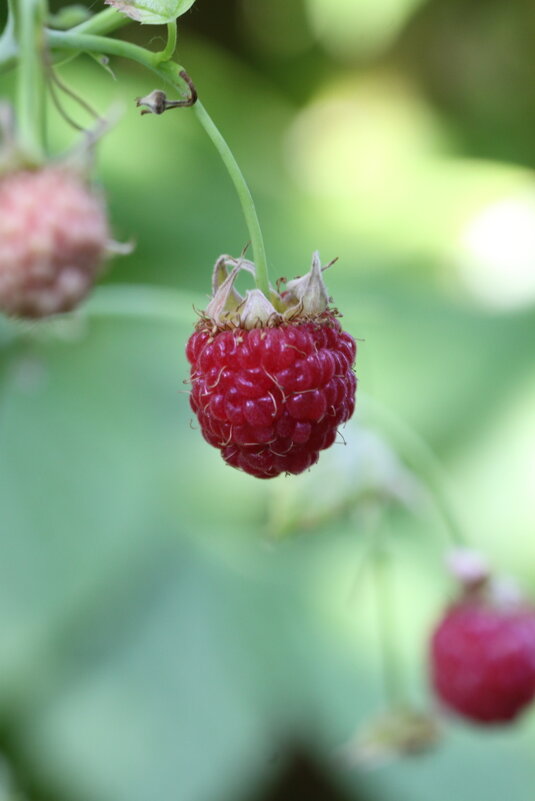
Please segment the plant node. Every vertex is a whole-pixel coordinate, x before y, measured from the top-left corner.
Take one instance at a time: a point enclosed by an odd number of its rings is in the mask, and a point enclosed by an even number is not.
[[[158,89],[154,90],[149,94],[141,98],[136,98],[136,107],[143,107],[141,113],[142,115],[151,113],[159,115],[172,108],[178,108],[191,107],[196,103],[198,96],[196,89],[191,79],[184,69],[179,74],[187,85],[189,90],[189,94],[181,100],[168,100],[166,93]]]

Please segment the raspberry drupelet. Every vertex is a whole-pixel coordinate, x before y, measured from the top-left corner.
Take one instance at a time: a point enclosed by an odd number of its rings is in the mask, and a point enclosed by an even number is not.
[[[273,478],[282,473],[298,474],[315,464],[321,451],[331,446],[335,440],[338,427],[351,418],[355,403],[356,379],[353,369],[356,347],[354,339],[343,330],[337,317],[316,295],[311,302],[310,277],[322,281],[318,258],[316,256],[311,274],[288,284],[288,290],[269,301],[257,290],[250,291],[246,300],[241,305],[234,289],[232,273],[222,283],[206,313],[188,342],[186,351],[191,367],[191,406],[199,421],[204,438],[220,451],[226,463],[259,478]],[[228,315],[229,297],[237,304],[235,312]],[[234,277],[243,264],[236,262]],[[301,282],[308,282],[308,290]],[[276,302],[280,311],[271,303]]]
[[[480,725],[503,724],[513,721],[535,697],[535,608],[521,601],[504,604],[493,598],[487,587],[467,591],[460,600],[448,609],[434,631],[430,645],[431,680],[435,693],[444,705],[458,714]]]

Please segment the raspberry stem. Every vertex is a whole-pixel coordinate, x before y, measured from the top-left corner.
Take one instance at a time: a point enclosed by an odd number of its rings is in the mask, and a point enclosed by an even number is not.
[[[26,159],[35,164],[41,163],[44,156],[45,114],[44,91],[44,66],[43,53],[45,40],[43,35],[46,12],[46,0],[19,0],[14,4],[16,32],[19,49],[17,91],[17,122],[19,142]]]
[[[231,150],[224,138],[199,99],[193,107],[195,114],[217,150],[231,178],[239,198],[249,233],[250,237],[256,271],[256,287],[262,291],[266,298],[270,299],[270,290],[266,254],[261,228],[253,199],[247,183]]]
[[[436,508],[440,515],[452,545],[457,546],[467,547],[467,536],[450,499],[446,486],[446,480],[444,469],[431,448],[421,436],[405,422],[400,419],[382,404],[366,395],[365,402],[369,406],[371,414],[381,426],[388,431],[401,455],[415,471],[428,489],[434,502]]]
[[[261,228],[253,199],[247,183],[229,146],[202,103],[198,99],[192,107],[200,123],[216,148],[229,174],[237,193],[250,237],[256,269],[256,284],[266,297],[270,298],[270,289],[266,253]],[[48,45],[53,48],[114,55],[138,62],[157,74],[162,80],[181,91],[179,74],[185,69],[174,61],[162,61],[162,53],[155,53],[137,45],[123,41],[86,33],[87,27],[81,32],[82,26],[67,32],[48,30]]]
[[[82,25],[69,31],[47,30],[47,39],[49,47],[53,49],[84,52],[94,54],[106,54],[120,57],[137,62],[159,74],[158,65],[160,58],[160,53],[156,53],[134,44],[117,39],[109,38],[104,35],[94,34]],[[88,24],[93,20],[89,20]]]
[[[177,41],[177,25],[175,21],[167,25],[167,40],[165,48],[158,54],[162,62],[170,60],[173,56],[176,49]]]
[[[96,34],[104,36],[115,31],[124,26],[131,23],[132,20],[113,8],[108,8],[98,13],[71,29],[71,33],[79,33]]]
[[[377,541],[373,550],[373,580],[375,595],[375,601],[383,682],[387,704],[392,709],[398,709],[408,706],[403,679],[400,668],[396,637],[397,627],[394,615],[395,604],[392,594],[392,561],[389,553],[383,542]]]

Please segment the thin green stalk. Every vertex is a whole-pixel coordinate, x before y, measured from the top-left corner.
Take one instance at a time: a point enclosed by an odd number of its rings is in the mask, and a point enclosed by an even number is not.
[[[226,167],[233,182],[240,201],[250,236],[254,262],[256,269],[256,285],[268,299],[270,295],[270,289],[266,255],[263,238],[258,217],[253,199],[244,177],[227,143],[206,110],[202,103],[198,100],[193,107],[197,117],[218,151],[220,156]]]
[[[150,69],[157,71],[158,61],[158,54],[151,52],[140,46],[117,39],[108,38],[103,36],[73,31],[61,31],[47,30],[47,42],[51,49],[55,49],[112,55],[135,61]]]
[[[173,56],[175,52],[177,44],[177,25],[175,21],[167,25],[167,40],[165,48],[158,54],[160,61],[164,62],[170,60]]]
[[[361,587],[366,574],[374,558],[376,546],[376,540],[379,535],[379,528],[383,521],[386,511],[385,506],[381,503],[376,502],[367,507],[367,519],[364,528],[360,535],[361,551],[359,561],[348,599],[350,602],[355,600],[357,592]]]
[[[89,19],[71,29],[68,33],[84,33],[104,36],[129,24],[133,21],[124,14],[112,8],[109,8],[98,13]]]
[[[408,705],[403,678],[400,668],[397,644],[397,622],[395,618],[395,603],[392,593],[391,559],[382,543],[378,543],[374,549],[373,560],[373,579],[381,661],[382,676],[387,704],[392,709],[398,709]]]
[[[256,267],[256,285],[269,299],[270,292],[267,262],[263,238],[257,213],[251,193],[243,175],[227,143],[202,103],[198,99],[193,107],[195,114],[217,150],[230,176],[239,198],[251,241],[253,256]],[[179,74],[184,68],[175,62],[161,60],[161,53],[153,53],[137,45],[122,41],[84,33],[53,31],[48,31],[48,43],[50,48],[75,50],[119,56],[139,63],[155,72],[162,80],[181,91]]]
[[[46,10],[44,0],[19,0],[16,9],[16,29],[19,46],[19,58],[17,86],[17,123],[20,144],[27,158],[34,163],[40,163],[44,157],[44,117],[45,113],[44,92],[44,66],[43,62],[44,42],[43,28]]]
[[[133,22],[132,19],[114,9],[110,8],[98,13],[89,19],[70,29],[67,33],[85,34],[105,36]],[[68,63],[80,55],[80,51],[72,50],[66,58],[61,60],[61,65]]]
[[[366,395],[365,402],[370,408],[373,418],[388,431],[405,461],[412,467],[429,490],[436,507],[442,519],[452,544],[457,547],[461,546],[466,547],[467,537],[454,508],[446,488],[447,480],[441,464],[430,447],[420,435],[379,402]]]

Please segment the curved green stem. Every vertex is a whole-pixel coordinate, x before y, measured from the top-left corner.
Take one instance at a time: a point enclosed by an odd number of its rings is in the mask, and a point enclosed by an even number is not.
[[[104,36],[77,31],[73,28],[73,31],[61,31],[47,30],[47,42],[51,49],[55,49],[112,55],[135,61],[150,69],[157,71],[159,54],[151,52],[140,46],[117,39],[108,38]]]
[[[17,83],[17,122],[20,145],[28,160],[37,164],[44,159],[44,117],[45,113],[44,92],[44,66],[43,62],[44,42],[44,22],[46,11],[44,0],[18,0],[16,7],[16,28],[19,47],[19,71]]]
[[[257,213],[251,193],[243,175],[228,145],[201,102],[197,101],[193,107],[197,117],[219,153],[233,182],[240,201],[250,236],[256,270],[256,284],[266,297],[270,299],[270,289],[266,255],[263,238]]]
[[[109,8],[96,14],[89,19],[71,29],[70,33],[83,33],[100,35],[104,36],[129,24],[132,23],[132,19],[112,8]]]
[[[68,31],[69,35],[76,34],[83,34],[105,36],[133,22],[132,19],[114,9],[110,8],[98,13],[89,19],[75,26]],[[62,65],[69,62],[80,55],[80,51],[72,50],[67,57],[62,59],[60,63]]]
[[[420,435],[379,402],[366,395],[365,402],[370,408],[372,416],[384,427],[395,442],[397,448],[406,462],[413,468],[428,489],[440,514],[453,545],[466,547],[467,538],[446,489],[446,478],[441,464],[430,447]]]
[[[197,100],[193,107],[195,114],[217,150],[229,174],[238,195],[250,237],[256,269],[256,285],[269,299],[270,295],[269,280],[265,247],[258,217],[250,190],[231,150],[201,101]],[[50,48],[77,50],[93,53],[101,53],[118,56],[135,61],[152,70],[164,81],[181,92],[179,72],[184,68],[175,62],[162,60],[162,54],[148,51],[142,47],[123,41],[85,33],[74,32],[48,31],[48,43]]]
[[[162,62],[171,60],[175,52],[177,43],[177,25],[175,21],[167,25],[167,42],[165,47],[158,55]]]

